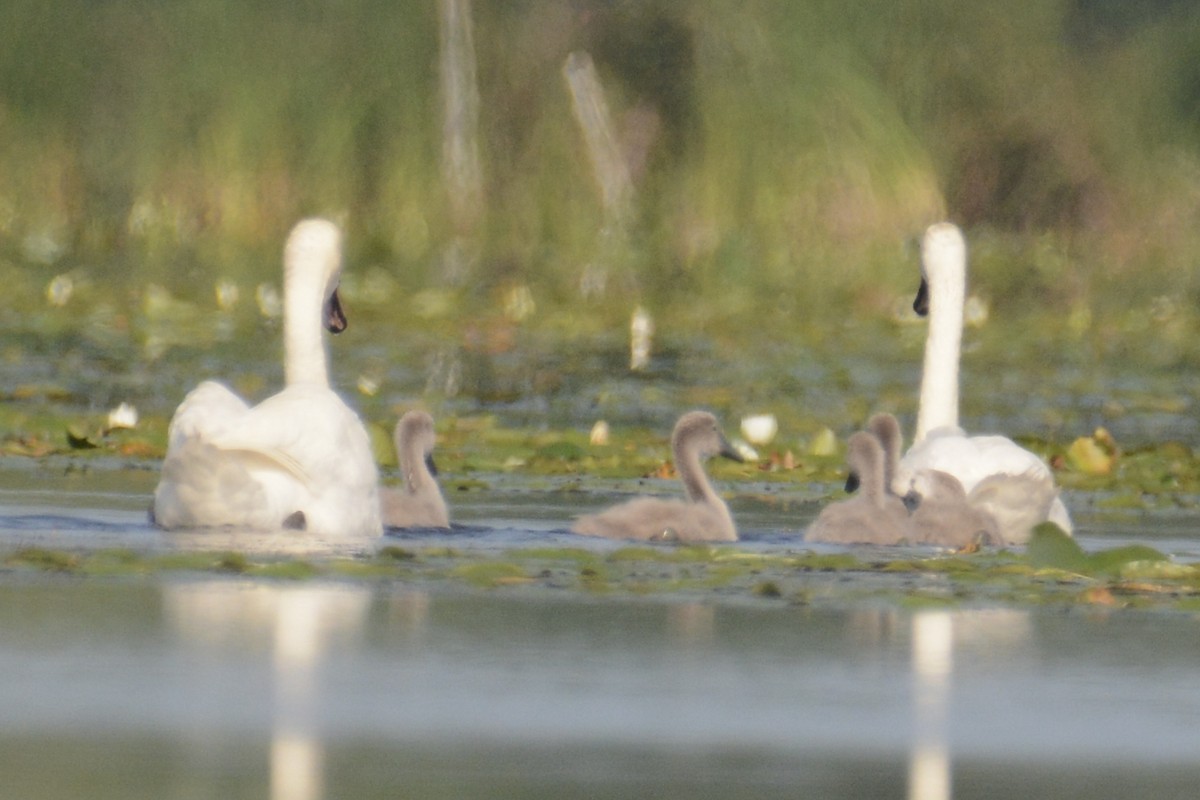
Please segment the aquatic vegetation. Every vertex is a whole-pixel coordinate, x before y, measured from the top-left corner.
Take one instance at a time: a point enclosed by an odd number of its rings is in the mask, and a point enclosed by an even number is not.
[[[507,562],[485,561],[484,562],[464,564],[453,569],[451,575],[479,588],[493,588],[530,583],[534,581],[520,564]]]
[[[1118,458],[1118,450],[1110,432],[1100,427],[1093,435],[1076,439],[1067,450],[1066,457],[1072,467],[1086,474],[1095,475],[1107,475],[1111,472]]]
[[[25,567],[48,572],[72,572],[78,569],[81,562],[77,556],[69,553],[39,548],[23,548],[15,551],[4,559],[5,566],[18,568]]]
[[[1090,554],[1085,552],[1077,541],[1065,534],[1052,523],[1043,523],[1034,529],[1027,550],[1027,557],[1034,566],[1087,575],[1098,575],[1119,574],[1123,566],[1144,562],[1158,562],[1168,560],[1165,555],[1149,547],[1136,545],[1101,551]]]
[[[392,545],[387,545],[378,549],[375,555],[376,561],[393,563],[400,562],[411,561],[416,558],[416,554],[409,550]]]
[[[599,597],[645,597],[711,602],[754,602],[845,607],[882,604],[908,608],[955,605],[1044,606],[1189,610],[1200,595],[1200,565],[1172,561],[1151,547],[1125,546],[1088,553],[1051,525],[1038,529],[1027,552],[998,551],[955,554],[818,553],[807,551],[776,553],[749,552],[738,547],[628,547],[610,551],[568,547],[512,548],[499,557],[488,552],[442,547],[403,548],[389,545],[357,557],[303,559],[238,552],[141,553],[125,548],[72,552],[41,548],[21,548],[0,557],[0,573],[70,574],[97,580],[127,579],[154,580],[177,574],[259,580],[345,580],[435,588],[441,591],[493,591],[580,592]]]

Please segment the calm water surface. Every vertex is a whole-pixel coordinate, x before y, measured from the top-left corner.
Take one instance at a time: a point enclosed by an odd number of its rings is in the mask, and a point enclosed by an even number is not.
[[[655,602],[606,602],[432,593],[327,584],[297,586],[221,580],[168,581],[150,587],[57,581],[1,585],[0,704],[5,710],[0,761],[12,797],[57,797],[86,786],[89,797],[323,797],[398,796],[1029,797],[1192,796],[1200,771],[1200,697],[1193,687],[1200,649],[1193,619],[990,610],[909,613],[892,610],[807,611]]]
[[[259,581],[205,576],[102,580],[0,573],[0,768],[7,796],[124,798],[549,797],[1080,797],[1193,797],[1200,778],[1200,695],[1195,689],[1200,652],[1196,617],[1184,614],[984,608],[953,611],[912,611],[856,605],[820,609],[724,600],[584,598],[569,592],[545,596],[387,583]],[[167,536],[148,527],[143,516],[155,475],[122,474],[55,477],[1,474],[0,544],[153,549],[230,546],[225,541]],[[602,547],[560,531],[572,510],[556,494],[509,489],[455,497],[457,516],[471,527],[454,546],[498,549],[543,541]],[[1098,548],[1130,536],[1189,558],[1200,550],[1195,519],[1151,527],[1083,512],[1077,515],[1084,545]],[[800,496],[787,514],[750,504],[743,508],[752,549],[793,548],[817,505]]]

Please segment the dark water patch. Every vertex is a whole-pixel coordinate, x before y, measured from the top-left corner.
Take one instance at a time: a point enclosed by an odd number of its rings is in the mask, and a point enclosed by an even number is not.
[[[153,527],[148,521],[143,525],[139,526],[128,521],[117,522],[83,517],[49,514],[0,514],[0,531],[18,533],[24,531],[51,532],[67,532],[79,535],[85,535],[89,533],[117,533],[126,534],[137,530],[150,531]]]

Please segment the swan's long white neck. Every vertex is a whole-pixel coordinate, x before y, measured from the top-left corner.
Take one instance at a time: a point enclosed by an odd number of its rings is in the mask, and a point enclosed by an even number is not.
[[[306,383],[329,387],[326,347],[321,323],[325,299],[323,287],[316,285],[303,271],[289,270],[285,277],[284,320],[284,348],[285,380],[288,385]]]
[[[926,271],[929,295],[929,325],[926,340],[917,425],[914,444],[923,440],[927,433],[939,427],[958,427],[959,389],[959,370],[965,291],[965,251],[959,237],[956,247],[940,241],[927,256]],[[936,259],[941,261],[936,265],[931,262]]]

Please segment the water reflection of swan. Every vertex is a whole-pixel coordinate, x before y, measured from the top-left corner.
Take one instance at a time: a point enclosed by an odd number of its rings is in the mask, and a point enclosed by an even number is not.
[[[959,371],[966,275],[966,246],[960,230],[950,223],[939,223],[928,228],[922,246],[922,280],[914,309],[930,317],[925,349],[917,427],[913,445],[901,461],[894,489],[900,496],[908,493],[921,470],[939,470],[957,477],[968,497],[983,480],[993,481],[988,510],[999,525],[1007,542],[1021,543],[1029,538],[1029,507],[1037,509],[1035,523],[1049,519],[1070,533],[1071,522],[1048,466],[1039,457],[1003,436],[968,436],[958,427]],[[1010,479],[1019,482],[1008,488],[1003,483]]]
[[[715,638],[715,610],[712,605],[696,602],[669,605],[667,609],[667,626],[673,640],[683,645],[691,646],[712,644]]]
[[[703,460],[716,454],[741,462],[743,458],[726,440],[715,417],[704,411],[692,411],[683,415],[676,424],[671,438],[675,465],[687,495],[686,501],[644,497],[635,499],[602,512],[578,518],[572,528],[575,533],[621,539],[676,541],[736,541],[738,537],[733,519],[726,504],[715,492],[704,471]]]
[[[300,222],[289,236],[284,255],[284,337],[286,388],[252,408],[221,384],[206,380],[187,395],[172,419],[167,453],[154,499],[153,518],[164,529],[231,526],[261,530],[297,528],[324,535],[376,536],[382,534],[377,491],[378,477],[367,433],[357,415],[330,389],[321,322],[335,333],[346,327],[337,294],[341,265],[341,233],[333,223],[317,219]]]
[[[219,582],[167,586],[163,591],[166,616],[188,643],[219,655],[242,651],[248,642],[270,640],[272,656],[273,705],[270,765],[271,797],[275,800],[318,800],[324,796],[324,754],[316,705],[321,695],[320,663],[337,644],[359,635],[371,600],[366,589],[337,586],[288,587],[252,586]]]
[[[954,621],[950,611],[916,613],[912,619],[912,663],[914,698],[914,739],[910,757],[908,783],[908,800],[948,800],[951,796],[951,765],[947,737],[947,722],[953,665]]]
[[[948,800],[952,796],[951,761],[948,732],[952,682],[956,655],[977,648],[991,661],[1000,653],[1020,651],[1018,645],[1032,636],[1029,612],[1024,611],[987,609],[967,611],[925,611],[913,615],[911,623],[911,663],[914,701],[913,716],[913,744],[910,752],[907,800]]]

